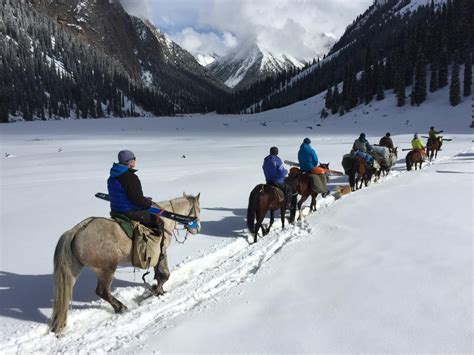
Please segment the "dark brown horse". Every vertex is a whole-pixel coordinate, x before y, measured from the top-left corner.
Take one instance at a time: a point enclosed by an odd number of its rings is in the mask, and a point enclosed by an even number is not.
[[[282,226],[283,229],[285,225],[286,201],[284,192],[278,187],[267,184],[258,184],[252,191],[249,197],[249,201],[247,213],[247,225],[249,230],[254,236],[254,243],[256,243],[259,230],[262,229],[262,235],[267,235],[269,232],[274,222],[274,212],[278,209],[280,210],[280,214]],[[293,223],[295,219],[296,209],[296,196],[294,194],[291,202],[290,219],[290,223]],[[295,192],[296,189],[296,179],[288,176],[285,181],[285,186]],[[267,228],[264,228],[262,224],[268,210],[270,213],[270,222]]]
[[[424,161],[423,150],[412,150],[407,154],[406,159],[406,163],[407,171],[413,170],[412,169],[413,165],[417,171],[419,165],[420,170],[421,169],[423,161]]]
[[[371,180],[375,172],[375,169],[368,165],[366,161],[360,156],[355,156],[357,157],[352,158],[351,164],[349,172],[349,183],[352,191],[354,191],[362,188],[362,184],[368,187],[368,184]]]
[[[313,190],[312,187],[311,174],[300,172],[302,171],[296,171],[294,172],[290,172],[290,176],[295,177],[297,182],[297,192],[301,197],[297,204],[298,209],[299,213],[299,219],[302,219],[302,215],[301,210],[303,203],[307,200],[310,195],[311,197],[310,212],[313,212],[317,210],[316,205],[316,200],[318,193]],[[326,164],[320,164],[319,166],[324,169],[329,170],[329,163]],[[328,175],[326,175],[326,179],[328,179]]]
[[[435,160],[437,158],[437,154],[438,152],[441,148],[443,141],[442,137],[437,138],[439,139],[433,139],[429,138],[427,143],[426,150],[426,154],[429,159],[431,162],[434,156]]]

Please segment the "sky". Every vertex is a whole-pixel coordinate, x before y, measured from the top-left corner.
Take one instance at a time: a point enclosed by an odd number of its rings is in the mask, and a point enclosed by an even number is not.
[[[268,50],[275,54],[287,54],[299,59],[308,60],[327,53],[331,44],[342,35],[346,27],[372,4],[373,0],[237,0],[120,0],[129,13],[147,18],[172,39],[193,54],[216,54],[221,56],[234,52],[253,43],[257,43],[263,49]]]

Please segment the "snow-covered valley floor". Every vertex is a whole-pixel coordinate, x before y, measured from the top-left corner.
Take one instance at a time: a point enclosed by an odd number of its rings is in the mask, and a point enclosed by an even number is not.
[[[473,136],[469,128],[469,100],[454,109],[432,94],[432,102],[418,108],[395,108],[386,101],[359,108],[343,117],[316,118],[323,98],[319,96],[282,109],[251,116],[222,116],[214,115],[165,118],[97,120],[20,123],[0,126],[1,151],[0,276],[0,348],[2,353],[233,353],[300,353],[305,352],[322,353],[473,353],[472,264],[474,155]],[[117,270],[113,294],[128,306],[129,312],[116,316],[110,306],[95,296],[95,274],[85,269],[74,289],[74,299],[65,336],[59,339],[48,333],[47,323],[52,311],[52,255],[60,234],[87,216],[108,216],[108,204],[94,198],[94,192],[105,191],[108,171],[120,149],[134,150],[145,194],[160,200],[201,192],[202,234],[190,237],[185,244],[171,243],[169,255],[172,272],[165,297],[142,299],[141,273],[125,266]],[[252,245],[244,225],[250,189],[263,180],[261,165],[271,145],[279,146],[281,159],[294,160],[303,137],[310,137],[321,160],[341,171],[340,161],[360,132],[366,132],[371,143],[376,143],[387,130],[392,132],[395,144],[406,149],[414,131],[425,134],[431,124],[445,131],[445,136],[454,140],[446,143],[437,160],[420,171],[406,172],[403,151],[389,177],[336,201],[333,196],[318,200],[318,211],[283,231],[277,222],[271,233]],[[348,181],[343,177],[330,180],[331,189]]]

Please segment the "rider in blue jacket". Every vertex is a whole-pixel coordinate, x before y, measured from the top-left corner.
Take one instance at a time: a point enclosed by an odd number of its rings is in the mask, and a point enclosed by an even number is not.
[[[270,150],[270,154],[264,160],[263,166],[262,166],[267,183],[271,183],[280,185],[284,184],[284,179],[288,173],[286,169],[285,169],[281,160],[278,156],[278,148],[273,146]]]
[[[272,185],[276,186],[283,190],[288,209],[290,204],[292,191],[285,183],[285,178],[288,172],[284,167],[282,162],[278,155],[279,152],[277,147],[270,147],[270,154],[264,160],[263,166],[262,166],[266,180],[266,183]]]
[[[311,142],[310,138],[305,138],[302,143],[299,150],[298,155],[298,159],[300,166],[300,170],[304,172],[311,172],[311,170],[319,165],[318,157],[314,149],[310,146]]]
[[[110,171],[110,176],[107,181],[108,191],[110,199],[111,213],[120,213],[149,227],[156,228],[162,228],[163,224],[159,216],[151,214],[148,210],[152,205],[151,199],[144,197],[140,181],[138,177],[135,173],[136,159],[134,153],[127,150],[119,151],[118,158],[119,163],[114,163]]]

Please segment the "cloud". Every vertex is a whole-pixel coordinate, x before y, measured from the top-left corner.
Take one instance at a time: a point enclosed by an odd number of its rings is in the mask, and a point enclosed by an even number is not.
[[[374,1],[370,0],[236,0],[122,0],[123,5],[130,13],[147,17],[174,40],[192,53],[215,53],[221,55],[240,47],[247,46],[253,42],[275,54],[287,54],[297,58],[308,59],[327,53],[329,45],[334,41],[329,36],[340,38],[346,27]]]
[[[198,32],[190,27],[186,27],[181,31],[173,35],[169,35],[171,39],[189,51],[194,54],[215,54],[219,56],[224,56],[231,50],[237,47],[238,41],[236,37],[230,32],[224,32],[221,36],[213,32]]]

